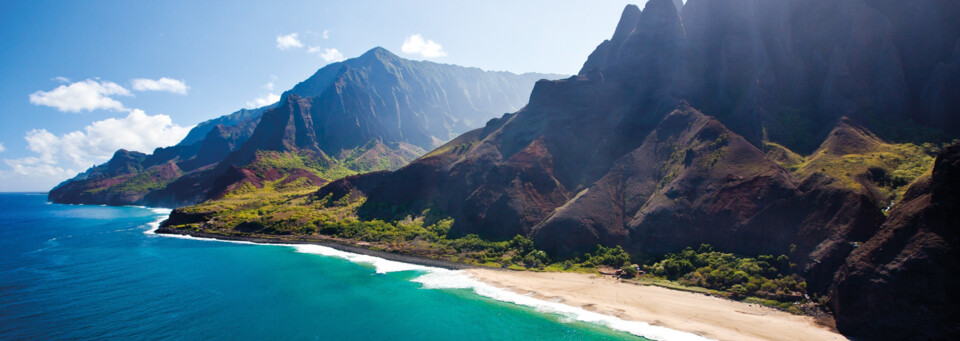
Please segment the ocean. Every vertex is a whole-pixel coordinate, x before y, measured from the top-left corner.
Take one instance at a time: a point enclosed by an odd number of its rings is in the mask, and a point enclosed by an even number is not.
[[[493,288],[474,281],[458,272],[406,264],[309,245],[292,246],[260,245],[161,236],[150,233],[170,210],[149,208],[50,204],[44,194],[0,194],[0,340],[100,339],[373,340],[647,340],[634,335],[647,335],[660,339],[685,338],[663,328],[619,320]]]

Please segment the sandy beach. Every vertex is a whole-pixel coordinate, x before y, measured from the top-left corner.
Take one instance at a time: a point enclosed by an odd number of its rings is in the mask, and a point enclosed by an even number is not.
[[[160,227],[156,233],[187,235],[195,237],[269,244],[313,244],[331,247],[343,251],[373,256],[407,263],[451,269],[461,269],[475,279],[488,284],[522,294],[632,321],[640,321],[717,340],[847,340],[847,338],[828,327],[818,324],[813,317],[796,315],[755,304],[749,304],[701,294],[675,290],[654,286],[625,283],[607,276],[572,273],[513,271],[477,268],[469,265],[422,258],[416,256],[377,251],[354,245],[348,245],[330,240],[288,238],[264,238],[210,234],[193,231],[183,231]]]
[[[522,294],[530,294],[541,299],[552,300],[604,314],[613,315],[626,320],[641,321],[718,340],[848,340],[844,336],[824,326],[817,324],[813,317],[796,315],[770,308],[699,294],[657,287],[622,283],[614,278],[572,273],[547,273],[470,269],[465,271],[477,280]]]

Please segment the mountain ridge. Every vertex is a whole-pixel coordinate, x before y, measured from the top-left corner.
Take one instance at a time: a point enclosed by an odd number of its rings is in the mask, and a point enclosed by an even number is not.
[[[364,161],[365,165],[397,167],[459,133],[502,112],[519,109],[525,102],[526,95],[536,80],[554,75],[531,73],[520,75],[403,59],[378,46],[355,58],[327,65],[290,90],[284,92],[279,102],[260,108],[240,111],[201,123],[177,146],[156,149],[152,155],[142,155],[141,165],[111,170],[112,161],[96,167],[54,188],[49,196],[53,202],[105,204],[147,204],[163,206],[180,206],[214,198],[217,194],[205,193],[231,166],[242,167],[253,160],[257,151],[310,152],[299,156],[322,160],[314,166],[343,168],[332,158],[376,140],[386,148],[370,146],[389,162],[383,163]],[[183,176],[152,179],[150,186],[125,186],[135,191],[118,196],[110,190],[134,175],[153,171],[150,167],[169,162],[177,164]],[[285,122],[282,115],[293,111],[299,112]],[[358,167],[354,172],[363,170],[359,163],[347,162]]]

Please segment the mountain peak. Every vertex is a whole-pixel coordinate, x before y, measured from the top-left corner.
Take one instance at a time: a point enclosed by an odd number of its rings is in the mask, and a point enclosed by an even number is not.
[[[611,41],[621,41],[629,35],[638,24],[641,12],[638,6],[633,4],[628,4],[624,9]]]
[[[684,29],[678,14],[678,9],[673,0],[652,0],[647,2],[642,12],[636,5],[627,5],[622,12],[621,18],[611,39],[603,42],[590,55],[579,73],[581,75],[593,71],[602,71],[615,67],[623,69],[636,69],[638,65],[653,65],[647,69],[666,69],[671,63],[679,45],[685,36]]]
[[[401,58],[388,50],[380,46],[376,46],[362,54],[361,56],[355,59],[365,60],[367,59],[374,58],[380,60],[397,60]]]
[[[678,21],[679,9],[673,0],[650,0],[647,3],[639,19],[641,21],[638,25],[647,25],[653,27],[664,25],[670,26],[674,25],[674,22]]]
[[[869,153],[875,151],[882,143],[878,138],[861,125],[855,123],[846,117],[842,117],[835,127],[821,145],[820,150],[826,153],[834,155],[859,154]]]

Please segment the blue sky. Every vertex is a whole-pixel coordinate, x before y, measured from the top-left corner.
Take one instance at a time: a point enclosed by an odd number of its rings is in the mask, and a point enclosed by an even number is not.
[[[405,58],[516,72],[576,73],[591,51],[612,34],[624,5],[646,1],[284,1],[270,2],[170,1],[126,1],[3,1],[0,6],[0,112],[0,191],[44,191],[94,164],[105,162],[116,148],[146,151],[175,143],[196,123],[247,107],[262,105],[333,60],[355,57],[374,46],[382,46]]]

